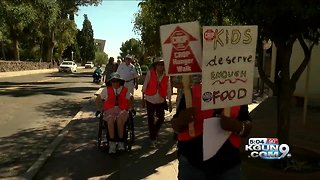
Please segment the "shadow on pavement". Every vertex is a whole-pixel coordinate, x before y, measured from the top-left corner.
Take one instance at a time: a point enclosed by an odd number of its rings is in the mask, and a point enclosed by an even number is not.
[[[93,71],[92,72],[88,72],[74,73],[66,73],[58,72],[52,73],[49,75],[45,77],[69,77],[73,78],[86,77],[92,77]]]
[[[96,87],[67,87],[63,88],[47,87],[30,86],[28,87],[18,87],[13,90],[7,91],[0,91],[0,96],[4,96],[21,97],[32,96],[40,94],[44,94],[60,96],[65,96],[69,95],[73,93],[86,93],[91,92],[97,89]]]
[[[53,141],[65,126],[65,124],[71,120],[77,113],[81,107],[81,106],[85,104],[84,102],[61,99],[61,100],[56,101],[41,105],[36,108],[37,111],[43,112],[43,119],[48,121],[37,122],[39,126],[32,128],[21,130],[14,134],[10,135],[6,137],[0,137],[0,178],[10,177],[17,176],[21,175],[27,171],[31,166],[37,160],[41,154]]]
[[[0,178],[15,176],[23,174],[38,158],[40,155],[53,140],[57,136],[59,132],[62,128],[58,122],[50,122],[42,127],[23,130],[19,131],[20,132],[14,134],[7,137],[0,137]]]
[[[63,99],[59,99],[59,100],[51,102],[46,103],[41,105],[36,108],[37,111],[43,112],[44,116],[48,117],[59,118],[68,116],[73,117],[79,111],[81,107],[83,102],[78,100]]]

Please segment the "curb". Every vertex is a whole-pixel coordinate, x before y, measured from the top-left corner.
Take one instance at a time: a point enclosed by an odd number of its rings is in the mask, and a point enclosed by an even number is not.
[[[34,70],[18,71],[4,72],[0,72],[0,78],[11,77],[21,76],[25,75],[34,74],[44,73],[53,72],[58,72],[58,69],[56,68],[51,68],[53,69],[48,69]]]
[[[33,70],[17,71],[4,72],[0,72],[0,78],[13,77],[26,75],[33,74],[47,73],[54,72],[58,72],[58,68],[53,68],[49,69],[45,69]],[[78,69],[85,69],[85,67],[81,66],[79,66]]]

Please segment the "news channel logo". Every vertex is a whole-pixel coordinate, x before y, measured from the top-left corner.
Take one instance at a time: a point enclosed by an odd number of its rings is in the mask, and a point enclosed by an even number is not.
[[[281,159],[286,157],[290,158],[291,154],[289,153],[290,149],[290,147],[286,144],[279,144],[279,142],[278,138],[249,138],[248,143],[245,147],[245,151],[247,151],[251,153],[247,156],[250,158],[257,158],[273,160],[276,159]]]

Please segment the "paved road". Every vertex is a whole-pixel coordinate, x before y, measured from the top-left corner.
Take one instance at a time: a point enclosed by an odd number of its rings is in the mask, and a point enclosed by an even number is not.
[[[93,94],[100,86],[92,83],[91,72],[94,70],[79,69],[79,73],[70,74],[54,72],[50,73],[34,74],[12,77],[5,77],[0,79],[0,115],[0,177],[15,176],[25,172],[39,156],[43,150],[48,146],[55,137],[68,123],[81,108],[83,102],[93,97]]]

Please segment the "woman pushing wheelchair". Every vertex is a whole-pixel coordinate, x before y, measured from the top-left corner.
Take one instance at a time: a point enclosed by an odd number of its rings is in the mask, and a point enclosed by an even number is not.
[[[124,132],[125,124],[129,116],[128,110],[134,105],[129,101],[131,94],[125,86],[124,87],[125,80],[121,78],[117,72],[115,72],[110,75],[109,79],[106,83],[106,88],[103,89],[101,93],[97,96],[96,101],[98,110],[97,114],[103,110],[103,120],[107,122],[107,129],[109,137],[109,154],[116,153],[116,150],[125,150],[125,145]],[[103,106],[101,106],[104,99]],[[115,124],[117,129],[115,131]],[[117,132],[117,134],[114,133]]]

